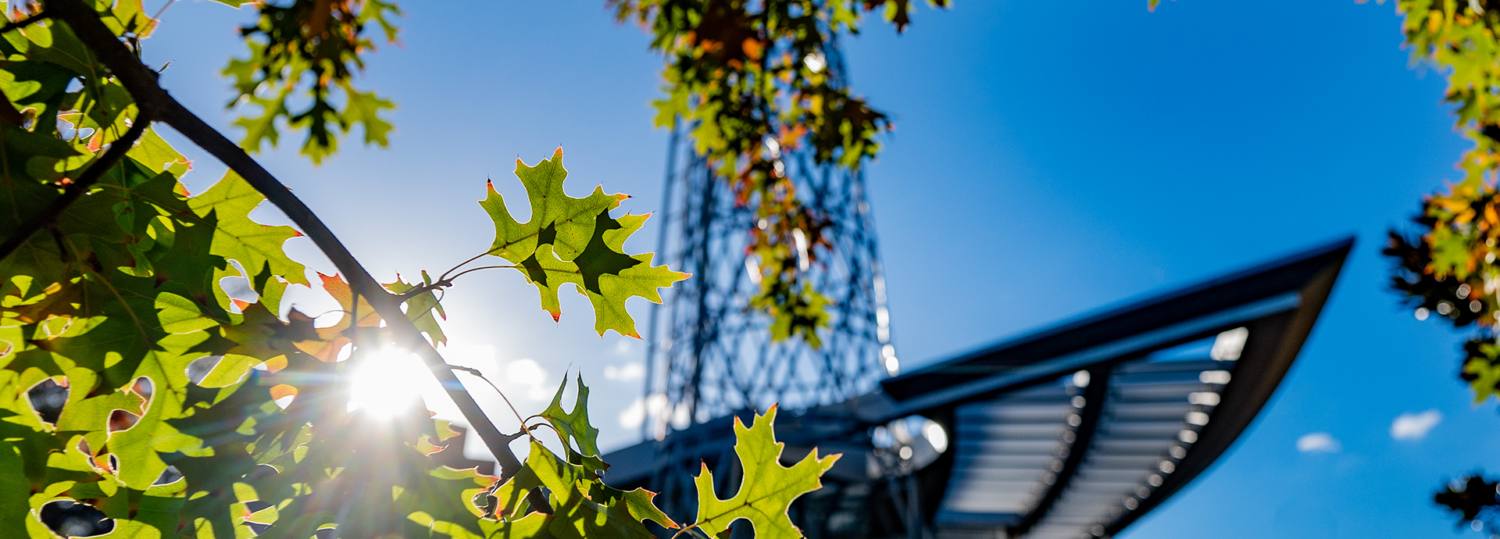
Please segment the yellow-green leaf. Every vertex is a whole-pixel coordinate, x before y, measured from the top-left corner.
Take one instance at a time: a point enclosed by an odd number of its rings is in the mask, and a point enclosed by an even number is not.
[[[714,477],[705,465],[694,481],[698,491],[698,509],[697,526],[710,536],[718,536],[728,530],[731,523],[741,519],[748,520],[753,527],[756,539],[799,539],[803,535],[792,523],[787,512],[792,502],[801,495],[821,488],[820,476],[832,467],[838,458],[837,454],[819,458],[815,449],[793,467],[783,467],[779,461],[784,444],[774,441],[774,424],[777,408],[773,405],[765,414],[756,416],[752,426],[747,429],[736,416],[734,430],[737,440],[735,448],[743,470],[743,478],[735,496],[727,500],[718,499],[714,490]]]

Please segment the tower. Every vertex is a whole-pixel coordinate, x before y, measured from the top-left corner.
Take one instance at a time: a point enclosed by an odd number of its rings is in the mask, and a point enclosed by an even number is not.
[[[897,372],[876,237],[862,173],[831,165],[817,165],[808,150],[767,149],[778,156],[802,203],[829,225],[822,233],[832,241],[833,249],[810,254],[802,241],[800,262],[814,289],[831,299],[829,328],[821,331],[822,346],[815,348],[797,338],[772,343],[768,316],[751,309],[748,302],[760,290],[758,261],[746,249],[749,233],[757,224],[754,205],[737,203],[727,184],[694,149],[683,125],[672,132],[667,162],[659,249],[673,268],[695,275],[664,294],[664,304],[653,308],[648,329],[645,438],[662,440],[675,430],[743,410],[762,410],[778,402],[783,409],[796,410],[845,400],[872,390],[880,378]],[[829,45],[826,64],[834,84],[845,85],[843,64],[836,42]]]

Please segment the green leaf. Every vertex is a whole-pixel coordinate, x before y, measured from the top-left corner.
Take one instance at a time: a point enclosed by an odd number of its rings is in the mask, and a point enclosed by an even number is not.
[[[156,297],[156,306],[158,310],[158,318],[163,330],[172,333],[190,333],[209,328],[218,326],[220,322],[204,316],[196,303],[179,295],[168,293],[162,293]]]
[[[286,106],[286,102],[289,92],[284,90],[274,98],[265,98],[257,96],[247,96],[248,103],[261,107],[261,114],[257,116],[243,116],[235,121],[233,125],[243,128],[246,134],[240,143],[241,147],[251,152],[259,152],[267,141],[273,149],[279,143],[279,134],[276,121],[280,118],[285,117],[289,118],[290,114]],[[232,63],[230,69],[226,69],[226,74],[236,66]]]
[[[562,188],[567,173],[562,164],[562,149],[558,148],[551,159],[541,161],[535,166],[527,166],[518,158],[515,173],[526,189],[531,208],[531,219],[526,223],[520,223],[510,215],[502,196],[494,188],[492,183],[488,184],[488,196],[479,203],[490,215],[496,226],[496,238],[487,254],[496,255],[518,265],[531,256],[540,245],[552,245],[555,254],[563,260],[571,260],[583,250],[593,236],[597,216],[617,207],[628,196],[621,194],[607,195],[597,186],[590,195],[581,199],[568,196]]]
[[[27,501],[32,487],[25,474],[23,457],[20,449],[8,441],[0,441],[0,529],[17,530],[21,528],[28,515]]]
[[[638,338],[633,319],[625,308],[628,297],[642,297],[654,303],[662,303],[658,290],[690,277],[690,274],[672,271],[665,266],[652,266],[653,253],[630,256],[637,263],[617,271],[609,271],[616,263],[609,260],[619,258],[614,255],[622,251],[624,241],[643,226],[649,215],[626,215],[616,220],[601,216],[600,223],[596,227],[603,244],[602,248],[591,240],[590,248],[577,259],[588,296],[596,312],[596,331],[602,335],[607,329],[613,329],[622,334]],[[588,287],[591,275],[599,290]],[[593,261],[596,256],[606,262],[597,264]]]
[[[698,507],[697,526],[710,536],[718,536],[726,531],[735,520],[746,519],[752,524],[757,539],[799,539],[803,536],[792,523],[787,513],[792,502],[801,495],[821,488],[820,476],[832,467],[840,455],[830,455],[820,459],[815,448],[801,461],[791,467],[784,467],[779,462],[784,444],[774,441],[774,424],[777,408],[773,406],[763,415],[758,415],[749,429],[736,416],[734,429],[737,441],[735,450],[743,470],[742,482],[733,498],[721,501],[715,494],[713,476],[705,464],[695,482],[698,492]]]
[[[362,124],[364,132],[364,141],[367,145],[374,144],[384,147],[388,145],[388,135],[394,127],[387,121],[379,117],[380,111],[394,109],[396,103],[379,97],[372,92],[359,92],[349,85],[343,85],[347,98],[347,103],[340,117],[340,124],[346,133],[355,124]]]
[[[582,456],[598,457],[601,453],[597,445],[598,429],[590,424],[587,411],[589,388],[583,383],[581,374],[576,379],[577,393],[573,412],[565,412],[561,404],[567,380],[565,376],[551,403],[540,415],[575,444]],[[568,440],[563,441],[570,453],[574,451],[573,446],[568,444]]]
[[[248,216],[266,198],[231,170],[207,191],[189,199],[187,204],[200,216],[207,216],[211,211],[217,215],[218,221],[211,254],[238,261],[249,275],[258,275],[267,266],[273,275],[279,276],[291,283],[307,285],[304,266],[290,259],[285,253],[282,246],[285,241],[302,234],[288,226],[268,226],[256,222]]]
[[[1439,278],[1454,274],[1460,280],[1465,279],[1470,271],[1471,259],[1471,251],[1468,238],[1446,227],[1434,229],[1430,240],[1432,247],[1432,264],[1435,276]]]
[[[153,130],[147,130],[127,154],[153,172],[168,172],[175,176],[179,177],[186,173],[191,167],[189,160],[163,139]]]
[[[659,288],[669,286],[690,276],[661,266],[651,266],[651,253],[631,256],[623,253],[623,244],[629,236],[641,228],[648,216],[626,215],[616,220],[607,213],[626,197],[622,195],[605,195],[600,187],[585,199],[571,198],[563,192],[562,184],[567,174],[562,165],[562,152],[559,148],[552,158],[530,168],[518,160],[517,175],[526,187],[532,207],[532,219],[521,224],[511,216],[500,194],[490,186],[488,197],[480,202],[496,223],[496,239],[488,252],[516,264],[529,281],[538,287],[542,306],[556,321],[561,315],[558,294],[563,284],[572,284],[591,301],[595,310],[596,330],[600,335],[611,329],[623,335],[639,338],[633,319],[625,308],[629,297],[642,297],[660,304]]]
[[[670,529],[679,526],[653,505],[653,494],[642,489],[625,492],[605,486],[583,467],[565,462],[537,441],[533,439],[530,452],[521,471],[495,490],[499,514],[507,518],[498,522],[481,521],[488,537],[550,537],[574,539],[614,538],[649,539],[654,537],[642,522],[648,520]],[[549,515],[538,513],[525,514],[525,492],[543,487],[549,490],[553,513]]]

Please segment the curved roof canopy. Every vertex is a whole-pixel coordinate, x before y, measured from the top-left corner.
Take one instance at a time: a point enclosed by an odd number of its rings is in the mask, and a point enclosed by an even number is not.
[[[829,476],[842,501],[830,509],[802,511],[799,526],[823,536],[911,536],[917,526],[943,537],[1084,538],[1113,536],[1177,492],[1212,464],[1246,428],[1282,380],[1316,321],[1353,242],[1350,238],[1251,269],[1091,315],[883,381],[877,392],[778,420],[778,436],[789,443],[788,457],[815,445],[846,454]],[[610,482],[633,485],[660,482],[665,475],[652,473],[686,459],[712,458],[734,444],[727,417],[607,455]],[[942,428],[917,428],[921,435],[881,439],[915,416]],[[902,495],[868,495],[872,488],[900,484],[917,491]],[[904,513],[895,526],[877,524],[891,508]]]

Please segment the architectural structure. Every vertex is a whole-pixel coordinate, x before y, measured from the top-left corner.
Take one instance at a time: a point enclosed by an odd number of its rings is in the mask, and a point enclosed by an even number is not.
[[[808,537],[1081,538],[1113,536],[1178,492],[1219,458],[1252,421],[1280,383],[1315,323],[1353,243],[1347,239],[1240,272],[1087,316],[885,380],[866,394],[778,416],[777,437],[788,446],[783,459],[791,463],[813,448],[844,455],[825,477],[825,487],[798,500],[792,517]],[[688,489],[662,478],[696,475],[699,460],[714,470],[720,493],[738,488],[730,413],[609,454],[606,480],[619,487],[644,486],[664,491],[663,504],[677,518],[691,519],[695,503]],[[732,413],[748,420],[750,409]]]

